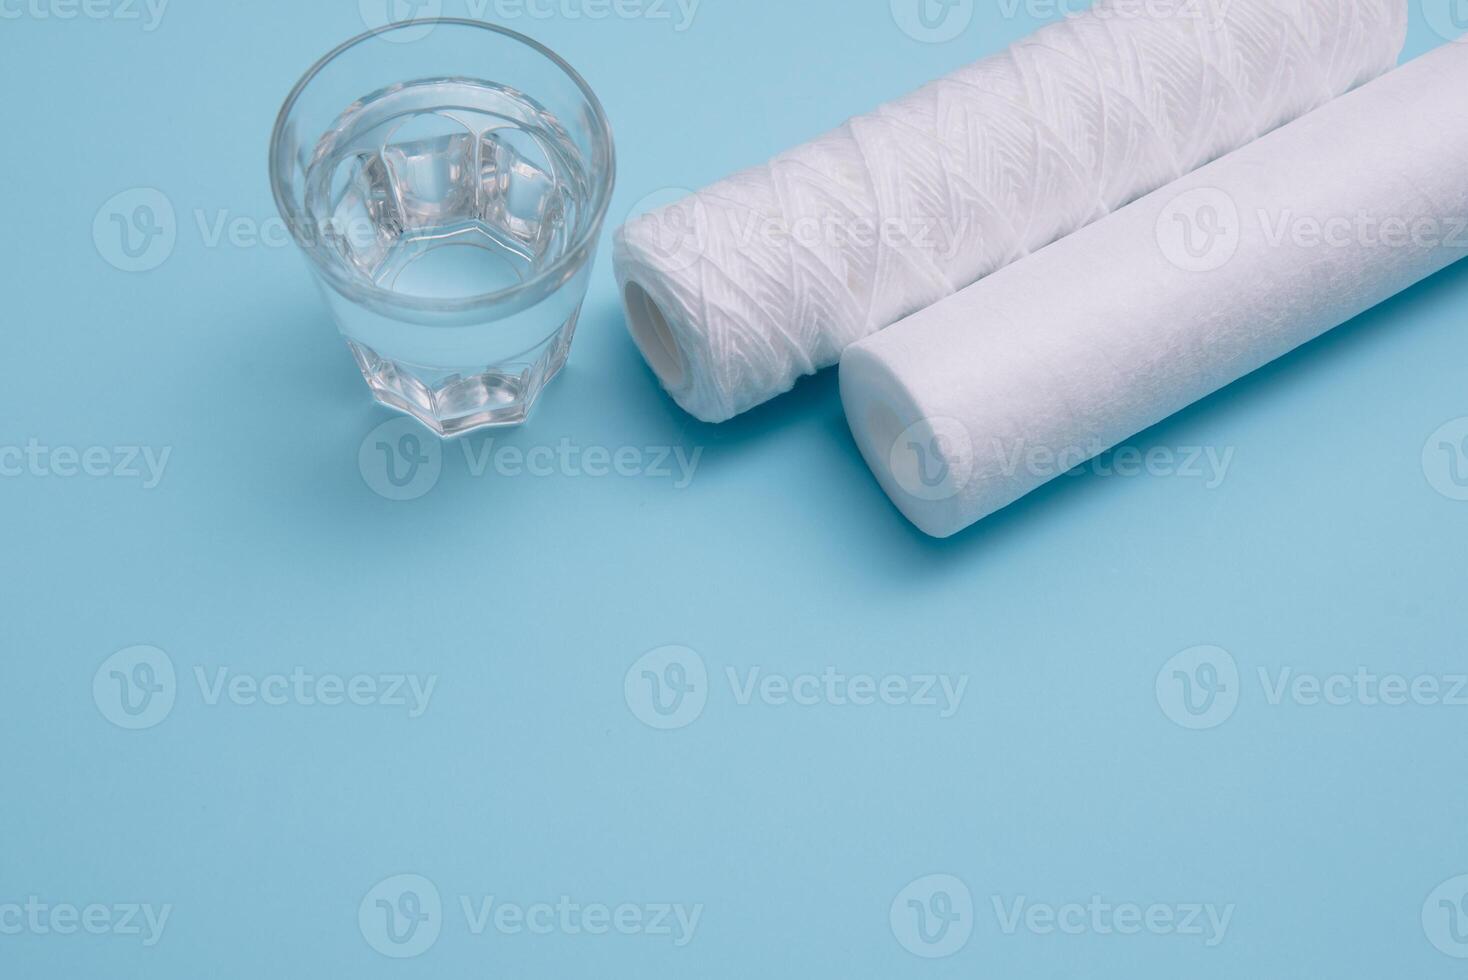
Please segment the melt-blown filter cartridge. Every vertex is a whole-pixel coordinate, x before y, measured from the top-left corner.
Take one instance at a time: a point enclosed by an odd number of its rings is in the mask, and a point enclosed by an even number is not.
[[[1039,486],[1468,255],[1468,42],[1446,45],[850,348],[842,359],[840,385],[847,418],[864,457],[893,501],[923,532],[949,537]]]
[[[1394,66],[1406,36],[1407,0],[1100,0],[1091,10],[1046,27],[1002,54],[975,63],[760,166],[629,222],[616,236],[614,261],[630,330],[644,356],[678,404],[702,421],[722,422],[791,388],[798,378],[836,363],[846,347],[1367,81]]]

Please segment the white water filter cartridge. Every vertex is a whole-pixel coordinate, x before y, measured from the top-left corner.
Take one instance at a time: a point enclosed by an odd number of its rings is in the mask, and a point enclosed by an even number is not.
[[[1091,9],[1045,28],[1001,54],[979,61],[768,162],[630,222],[616,235],[614,263],[632,336],[663,385],[686,411],[707,422],[722,422],[787,390],[802,376],[835,364],[845,348],[1392,68],[1405,40],[1408,0],[1100,0]]]
[[[1468,43],[1449,43],[847,350],[839,383],[848,420],[867,463],[902,512],[929,535],[948,536],[1015,501],[1070,466],[1076,466],[1468,255]],[[1055,467],[1014,466],[1015,458],[1057,460]]]

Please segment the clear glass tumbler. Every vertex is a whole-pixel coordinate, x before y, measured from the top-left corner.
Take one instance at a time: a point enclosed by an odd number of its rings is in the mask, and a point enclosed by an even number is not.
[[[615,160],[611,133],[600,102],[578,73],[545,46],[507,29],[474,20],[438,19],[398,23],[348,41],[312,67],[287,98],[275,127],[271,150],[271,178],[277,205],[318,278],[336,320],[377,401],[418,418],[442,436],[523,422],[543,389],[566,362],[614,182]]]

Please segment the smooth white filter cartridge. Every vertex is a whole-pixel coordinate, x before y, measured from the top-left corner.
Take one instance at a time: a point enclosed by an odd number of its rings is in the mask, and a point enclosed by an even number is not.
[[[1039,486],[1468,255],[1468,43],[1449,43],[850,348],[842,359],[840,385],[847,418],[867,463],[902,512],[927,534],[948,537]]]

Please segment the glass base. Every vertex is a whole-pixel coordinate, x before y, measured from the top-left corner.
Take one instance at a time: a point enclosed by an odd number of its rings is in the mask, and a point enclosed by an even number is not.
[[[348,340],[349,347],[375,399],[383,405],[414,417],[441,437],[448,438],[485,428],[517,426],[525,422],[543,390],[565,365],[576,327],[579,310],[549,340],[514,358],[485,367],[481,365],[454,368],[428,367],[384,358],[365,345]]]

